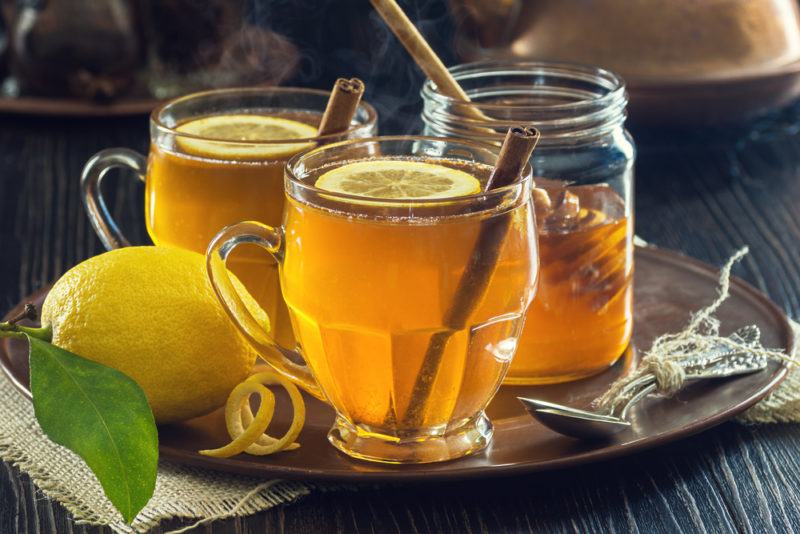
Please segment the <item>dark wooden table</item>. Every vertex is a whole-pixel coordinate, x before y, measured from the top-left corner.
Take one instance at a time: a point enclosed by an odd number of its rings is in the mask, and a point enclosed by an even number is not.
[[[372,487],[358,491],[320,493],[249,518],[222,521],[199,530],[210,532],[549,532],[675,532],[681,530],[707,532],[790,532],[800,529],[800,425],[749,427],[730,422],[702,434],[656,450],[602,464],[527,477],[448,484]],[[719,265],[740,245],[749,244],[752,251],[735,272],[762,289],[793,317],[800,313],[800,112],[800,107],[744,127],[702,132],[636,131],[640,149],[637,171],[637,231],[644,239]],[[97,150],[115,145],[146,149],[147,129],[144,117],[109,121],[63,120],[0,117],[0,312],[78,262],[102,251],[80,203],[78,177],[84,161]],[[47,499],[19,469],[0,463],[0,533],[99,532],[103,530],[73,524],[63,508]],[[132,180],[120,178],[108,184],[114,211],[133,242],[146,242],[142,219],[142,188]],[[172,521],[164,529],[183,524]]]

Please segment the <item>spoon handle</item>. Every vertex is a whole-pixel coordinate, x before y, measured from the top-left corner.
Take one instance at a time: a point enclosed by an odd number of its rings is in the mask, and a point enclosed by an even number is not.
[[[721,378],[747,374],[765,369],[768,364],[768,358],[762,354],[745,350],[736,350],[720,344],[680,359],[673,360],[683,368],[685,375],[685,382],[704,379]],[[630,382],[620,391],[619,398],[628,399],[622,406],[619,417],[625,419],[633,406],[649,395],[658,391],[656,377],[649,373]],[[731,340],[751,348],[756,345],[760,338],[760,330],[755,326],[748,326],[738,330],[731,335]],[[613,409],[609,415],[613,416],[617,409]]]
[[[766,357],[755,357],[751,354],[738,353],[730,356],[719,365],[700,372],[687,373],[685,380],[684,385],[690,381],[728,377],[752,373],[762,370],[767,367],[767,361]],[[622,409],[619,416],[621,419],[626,420],[629,410],[636,404],[649,395],[657,391],[658,387],[654,379],[647,384],[641,386],[638,392],[634,394],[625,404]]]
[[[632,397],[624,406],[619,416],[621,420],[627,420],[629,409],[649,395],[657,390],[657,386],[654,382],[642,389]]]

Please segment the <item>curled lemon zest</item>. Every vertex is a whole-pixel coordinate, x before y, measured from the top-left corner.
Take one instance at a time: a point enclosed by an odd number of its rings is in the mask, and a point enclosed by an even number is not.
[[[198,451],[204,455],[221,458],[226,458],[245,452],[249,454],[263,456],[286,450],[293,450],[301,446],[295,441],[302,429],[305,419],[305,404],[297,387],[286,378],[271,371],[264,371],[251,376],[234,388],[229,397],[225,407],[225,416],[227,431],[233,441],[221,448]],[[291,425],[284,435],[279,439],[267,435],[266,431],[274,416],[275,400],[274,394],[265,386],[279,385],[285,388],[290,397],[293,409],[293,417]],[[259,394],[261,401],[255,416],[250,407],[250,395]]]

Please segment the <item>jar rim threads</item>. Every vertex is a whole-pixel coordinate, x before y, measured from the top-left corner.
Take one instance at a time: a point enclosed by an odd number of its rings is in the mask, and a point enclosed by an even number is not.
[[[542,134],[541,145],[590,143],[624,125],[628,98],[624,82],[618,75],[604,69],[567,63],[493,60],[459,65],[449,69],[472,99],[471,107],[479,110],[491,120],[478,120],[462,111],[466,106],[463,101],[441,94],[430,79],[425,82],[421,91],[424,102],[422,117],[424,122],[442,135],[466,135],[488,141],[500,140],[510,125],[526,122],[535,124]]]

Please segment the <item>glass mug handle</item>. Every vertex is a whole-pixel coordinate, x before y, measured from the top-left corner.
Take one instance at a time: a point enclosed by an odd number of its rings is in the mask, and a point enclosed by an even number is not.
[[[145,181],[147,162],[146,157],[135,151],[123,148],[113,148],[100,151],[87,162],[83,169],[81,180],[82,199],[91,224],[107,250],[130,246],[130,242],[126,239],[109,212],[103,199],[100,188],[102,180],[108,171],[115,168],[126,167],[132,169],[141,181]]]
[[[276,228],[254,221],[245,221],[228,226],[219,232],[210,243],[206,253],[206,263],[208,276],[218,298],[236,325],[264,359],[273,367],[319,399],[326,400],[308,367],[296,363],[291,359],[302,359],[302,354],[279,345],[268,335],[266,330],[244,303],[232,282],[226,263],[227,258],[238,245],[246,243],[258,245],[270,253],[279,264],[283,261],[282,250],[283,228]]]

